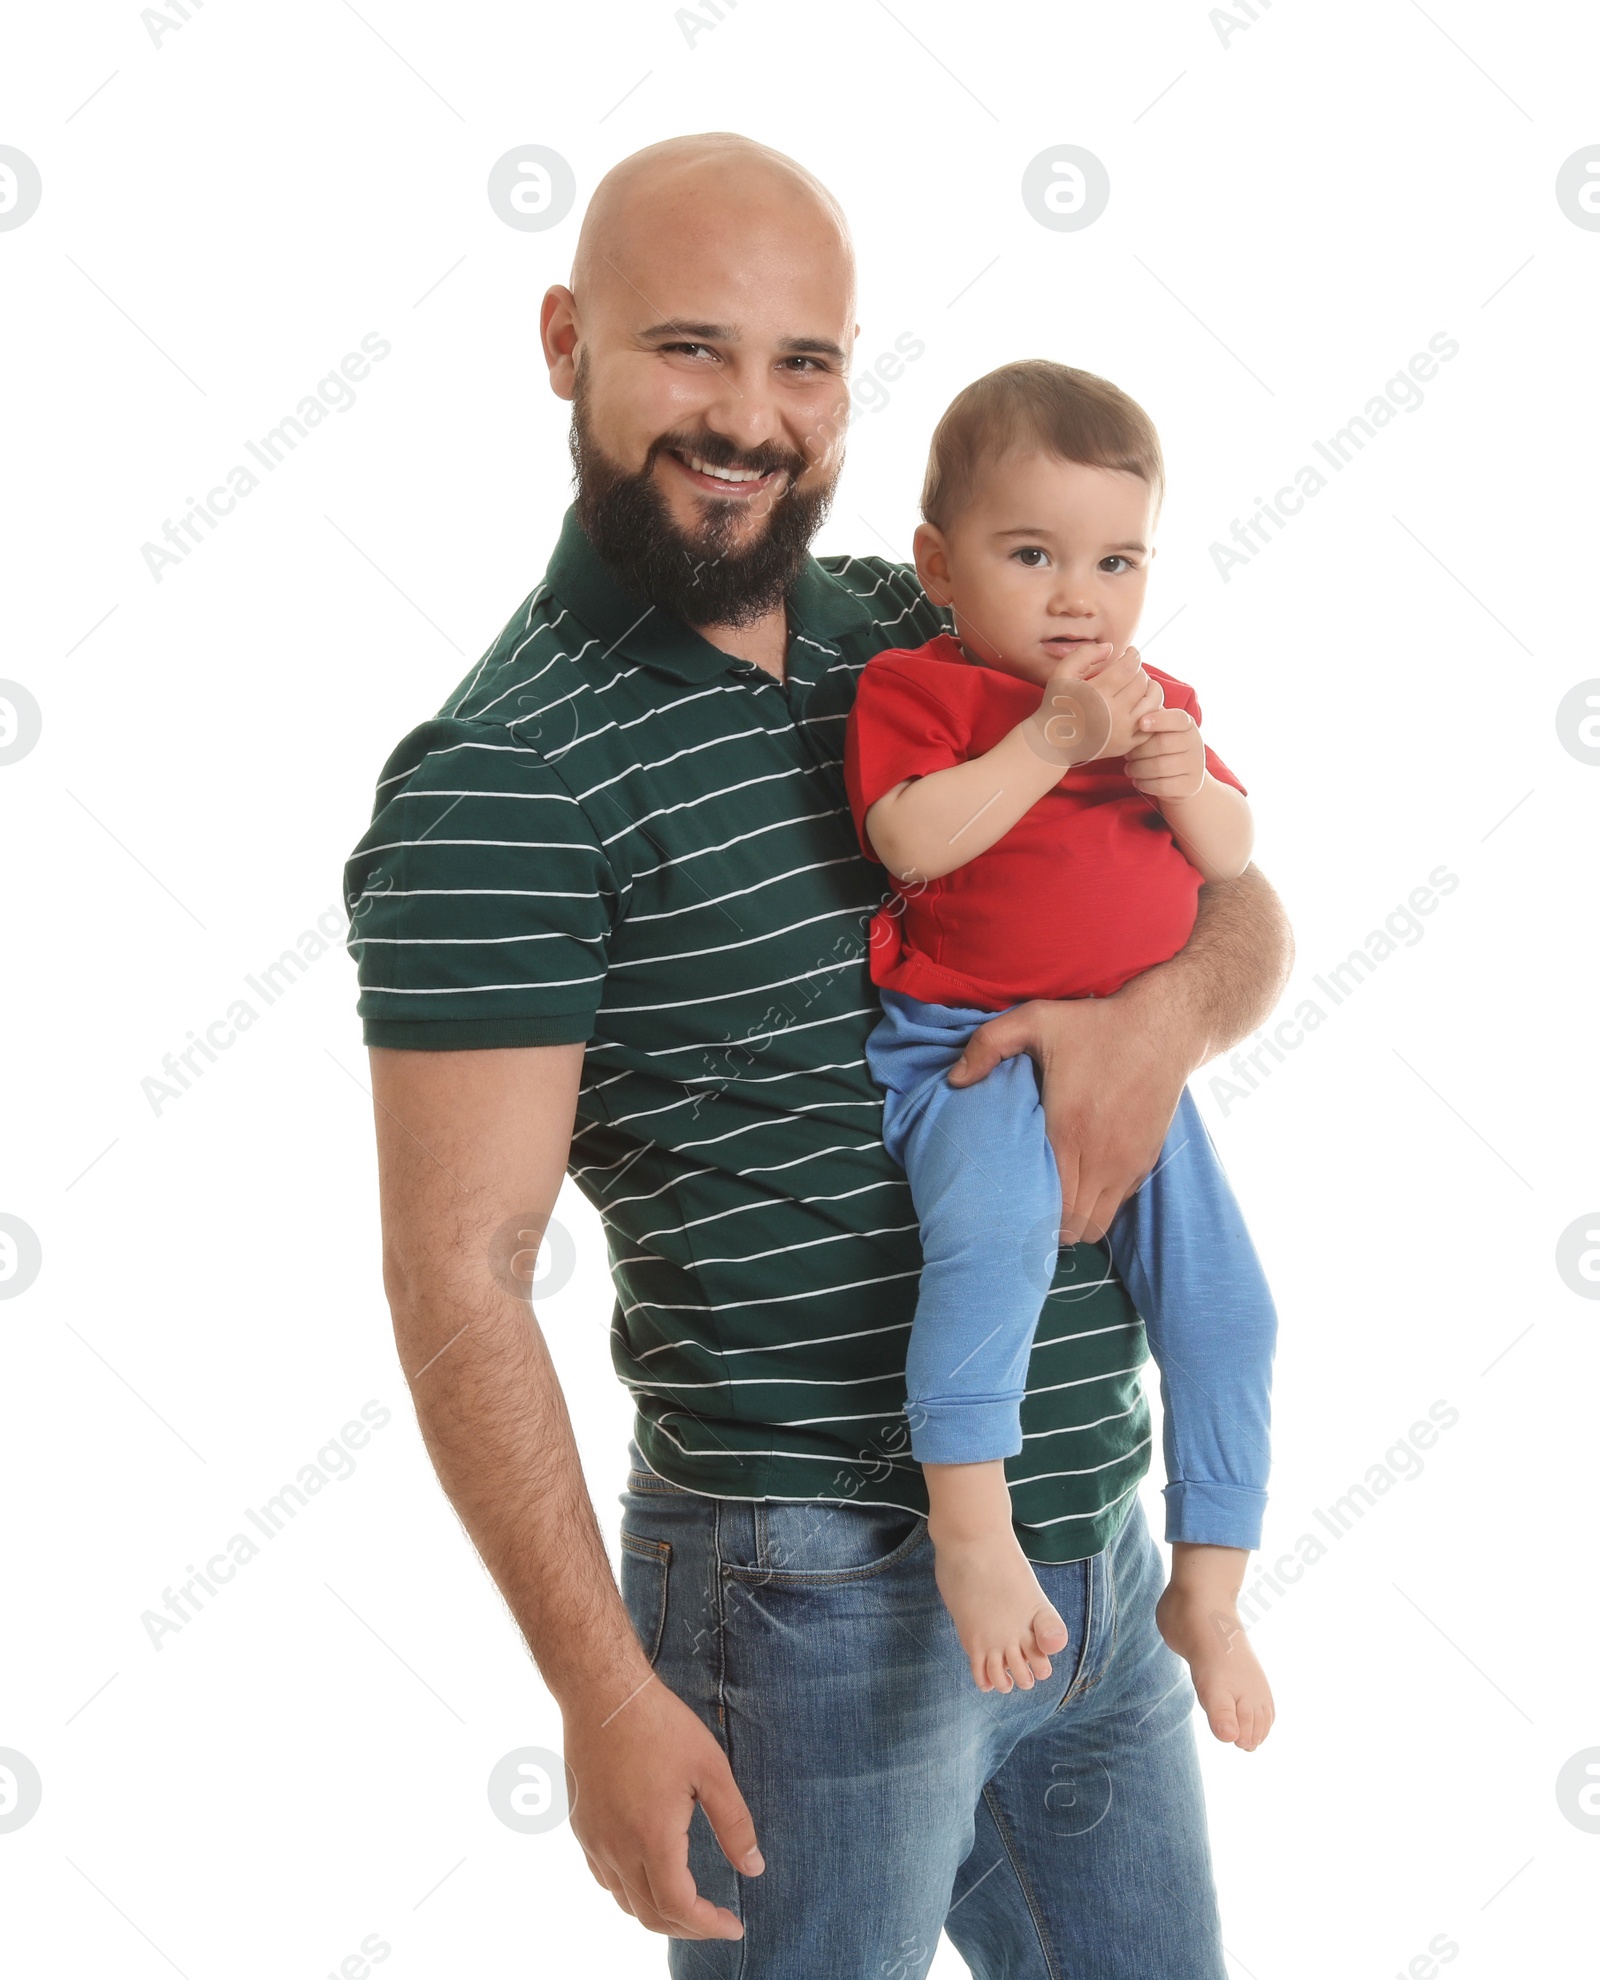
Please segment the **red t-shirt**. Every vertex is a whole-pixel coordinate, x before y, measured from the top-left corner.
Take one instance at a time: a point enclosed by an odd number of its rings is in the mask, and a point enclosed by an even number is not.
[[[1117,757],[1073,767],[994,846],[938,880],[910,889],[889,876],[895,896],[874,914],[870,930],[872,980],[921,1001],[998,1011],[1025,999],[1110,995],[1137,974],[1175,955],[1192,931],[1201,876],[1184,856],[1155,804],[1134,789]],[[945,634],[915,650],[893,649],[875,655],[863,669],[846,732],[844,779],[863,853],[879,863],[863,827],[866,811],[905,778],[929,774],[985,753],[1040,704],[1040,686],[966,659],[954,635]],[[1161,685],[1166,706],[1184,709],[1199,724],[1200,711],[1192,688],[1146,664],[1145,672]],[[1206,763],[1213,776],[1244,792],[1238,778],[1207,748]]]

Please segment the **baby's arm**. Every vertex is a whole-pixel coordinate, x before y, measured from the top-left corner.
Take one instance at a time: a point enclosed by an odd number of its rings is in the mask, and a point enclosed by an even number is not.
[[[1141,740],[1126,754],[1125,770],[1133,786],[1156,803],[1186,856],[1206,881],[1236,879],[1249,863],[1253,842],[1253,821],[1248,803],[1239,791],[1213,777],[1207,769],[1202,735],[1190,715],[1181,709],[1165,708],[1140,720]]]
[[[863,822],[873,850],[886,867],[904,880],[929,881],[942,878],[995,845],[1076,762],[1121,754],[1132,744],[1141,714],[1160,711],[1160,686],[1145,681],[1137,650],[1131,646],[1094,676],[1093,688],[1082,694],[1082,668],[1101,648],[1062,664],[1042,691],[1040,707],[1013,728],[990,751],[950,767],[902,781],[870,805]]]

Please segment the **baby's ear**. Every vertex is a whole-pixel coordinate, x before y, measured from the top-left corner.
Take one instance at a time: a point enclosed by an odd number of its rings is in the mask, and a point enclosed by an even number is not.
[[[948,548],[943,532],[934,525],[923,521],[916,529],[913,539],[913,556],[919,580],[925,593],[935,605],[946,606],[950,603]]]

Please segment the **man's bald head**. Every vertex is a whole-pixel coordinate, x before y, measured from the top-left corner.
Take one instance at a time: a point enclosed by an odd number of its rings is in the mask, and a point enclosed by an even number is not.
[[[763,235],[786,235],[797,251],[820,251],[847,279],[848,311],[853,314],[855,277],[853,249],[843,211],[830,191],[800,163],[769,147],[737,133],[713,132],[671,138],[641,149],[613,166],[595,188],[581,225],[570,282],[580,316],[618,285],[638,279],[650,247],[669,241],[682,248],[709,237],[736,238],[752,249]]]
[[[596,188],[582,224],[570,285],[550,288],[541,309],[541,335],[553,391],[572,402],[578,520],[595,547],[631,589],[690,625],[742,627],[779,612],[828,506],[841,466],[850,405],[847,370],[854,341],[855,269],[848,229],[834,197],[796,161],[736,133],[711,133],[655,144],[618,163]]]

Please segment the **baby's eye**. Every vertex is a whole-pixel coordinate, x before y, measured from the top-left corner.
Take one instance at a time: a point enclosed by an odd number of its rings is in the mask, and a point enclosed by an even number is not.
[[[1132,568],[1129,559],[1119,554],[1115,553],[1100,561],[1102,569],[1109,565],[1120,565],[1126,568]]]
[[[1026,568],[1040,568],[1042,563],[1047,561],[1047,553],[1041,546],[1033,545],[1021,546],[1012,553],[1014,557],[1025,562]],[[1034,559],[1040,560],[1037,564]]]

